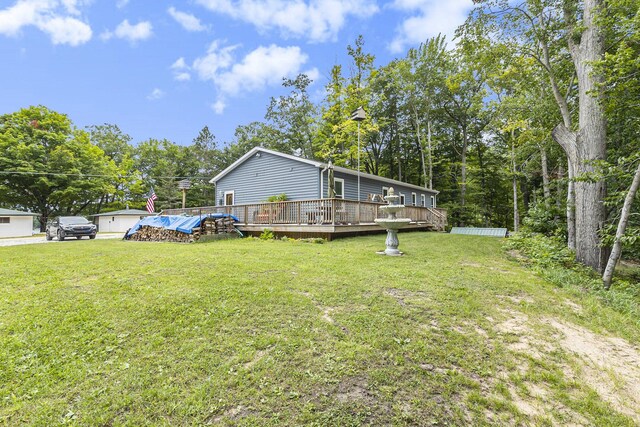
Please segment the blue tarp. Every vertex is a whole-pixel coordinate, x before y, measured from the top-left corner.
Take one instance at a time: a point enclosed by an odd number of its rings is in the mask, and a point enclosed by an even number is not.
[[[216,219],[223,218],[232,218],[236,223],[239,219],[233,215],[227,214],[216,213],[214,214],[207,214],[200,216],[182,216],[172,215],[152,216],[146,217],[137,222],[127,233],[125,237],[129,237],[138,231],[143,226],[148,226],[173,230],[188,234],[192,234],[193,227],[194,228],[200,227],[201,221],[206,218],[212,218]]]

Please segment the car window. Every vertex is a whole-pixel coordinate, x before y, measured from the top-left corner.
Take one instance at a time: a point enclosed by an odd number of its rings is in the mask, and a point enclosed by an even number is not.
[[[60,217],[60,223],[68,225],[73,224],[86,224],[90,222],[86,219],[87,218],[82,217]]]

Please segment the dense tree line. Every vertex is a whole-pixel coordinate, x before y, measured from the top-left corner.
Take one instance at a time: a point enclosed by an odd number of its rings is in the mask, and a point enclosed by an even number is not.
[[[105,124],[78,130],[66,116],[41,107],[32,107],[0,117],[0,171],[15,171],[0,177],[0,204],[26,208],[48,215],[59,213],[93,213],[127,206],[141,207],[151,185],[157,191],[159,209],[179,206],[180,194],[175,183],[184,177],[194,181],[187,200],[191,206],[215,204],[215,193],[208,180],[256,145],[356,169],[359,154],[363,171],[439,190],[439,206],[448,209],[450,226],[504,226],[516,231],[522,227],[563,237],[583,263],[603,272],[611,247],[623,245],[638,256],[639,218],[633,183],[640,179],[640,103],[640,43],[639,4],[633,0],[526,0],[516,5],[506,0],[479,0],[452,43],[439,36],[428,40],[387,64],[378,65],[361,36],[347,47],[349,62],[332,67],[322,102],[314,104],[308,91],[312,81],[304,74],[282,81],[289,94],[269,100],[264,120],[238,126],[233,140],[218,143],[211,129],[204,127],[189,146],[151,139],[135,143],[115,125]],[[357,124],[348,117],[361,105],[368,115],[360,125],[361,143],[358,147]]]

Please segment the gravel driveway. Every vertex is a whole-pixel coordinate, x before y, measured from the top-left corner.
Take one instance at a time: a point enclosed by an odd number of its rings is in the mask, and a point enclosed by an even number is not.
[[[56,239],[51,241],[47,241],[44,235],[39,235],[30,237],[10,238],[6,238],[0,239],[0,247],[5,246],[11,246],[31,244],[42,243],[64,243],[67,241],[74,241],[78,240],[72,237],[68,237],[64,242],[60,242]],[[98,233],[96,237],[98,239],[113,239],[122,238],[124,235],[124,233]],[[82,240],[89,240],[87,237],[83,237]]]

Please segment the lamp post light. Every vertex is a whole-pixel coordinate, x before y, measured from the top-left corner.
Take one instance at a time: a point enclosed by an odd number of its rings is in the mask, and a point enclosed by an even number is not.
[[[366,113],[362,106],[361,106],[352,112],[351,116],[351,120],[356,121],[358,126],[358,144],[357,151],[358,149],[357,158],[357,184],[358,206],[358,222],[360,222],[360,201],[361,197],[360,190],[360,122],[366,119]]]
[[[184,179],[178,182],[178,188],[182,190],[182,209],[186,209],[186,191],[191,187],[191,183],[188,179]]]

